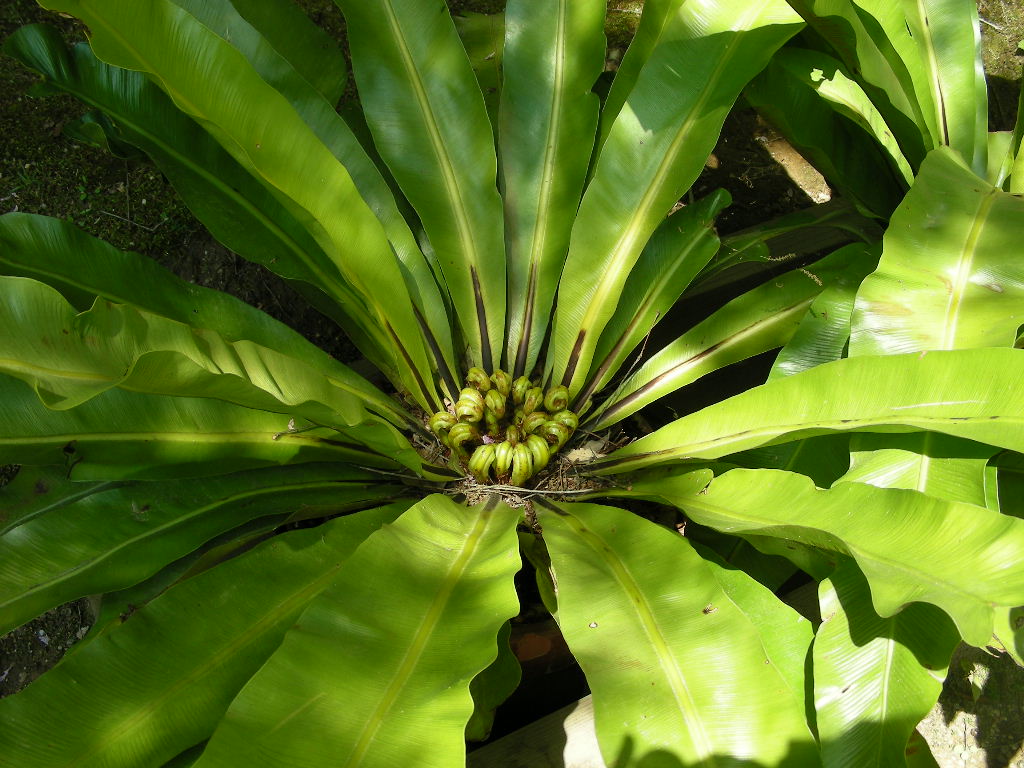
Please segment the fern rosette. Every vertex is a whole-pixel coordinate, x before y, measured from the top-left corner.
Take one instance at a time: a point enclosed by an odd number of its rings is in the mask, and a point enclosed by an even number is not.
[[[745,0],[648,0],[621,65],[606,60],[606,0],[509,0],[502,15],[452,17],[439,0],[340,0],[358,100],[348,98],[346,58],[329,37],[287,0],[41,0],[87,25],[90,43],[68,47],[52,27],[23,27],[4,50],[94,110],[77,131],[106,147],[134,146],[168,178],[201,221],[232,251],[271,270],[346,333],[364,360],[343,364],[283,323],[223,292],[187,283],[150,260],[103,243],[67,222],[19,211],[0,218],[0,460],[22,466],[0,493],[0,632],[84,595],[100,607],[92,630],[58,667],[0,705],[0,764],[16,766],[313,766],[450,768],[467,764],[467,738],[482,739],[521,674],[511,642],[523,617],[545,611],[588,679],[596,740],[606,765],[900,766],[959,641],[1024,654],[1024,511],[1020,317],[1024,316],[1022,130],[989,134],[975,44],[978,22],[974,3]],[[827,175],[842,199],[721,237],[715,223],[730,194],[694,191],[730,110],[744,91]],[[701,408],[689,385],[713,373],[719,400]],[[819,604],[795,611],[791,585],[809,587]],[[744,359],[759,364],[753,385],[730,374]],[[522,568],[538,589],[516,590]]]

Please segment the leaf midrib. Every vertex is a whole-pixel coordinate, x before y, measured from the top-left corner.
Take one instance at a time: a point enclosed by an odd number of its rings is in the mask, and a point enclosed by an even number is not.
[[[890,723],[892,718],[888,717],[888,712],[890,705],[890,691],[891,679],[895,662],[895,619],[891,617],[885,620],[885,626],[889,629],[889,633],[880,633],[884,639],[885,647],[885,652],[882,671],[880,675],[882,682],[882,688],[879,695],[878,705],[880,709],[880,723],[884,725]],[[876,753],[874,765],[883,765],[885,741],[880,737],[876,741]]]
[[[92,749],[86,749],[65,765],[69,768],[79,765],[105,750],[144,720],[151,717],[161,704],[179,691],[192,685],[211,671],[224,666],[231,658],[236,657],[241,649],[267,631],[269,625],[280,622],[282,617],[294,611],[325,588],[346,561],[342,560],[329,568],[326,572],[278,603],[276,607],[268,608],[261,618],[246,631],[240,633],[217,653],[208,658],[207,662],[199,665],[158,695],[149,697],[137,707],[132,716],[121,722],[117,728],[109,730],[106,738],[96,741]]]
[[[629,353],[629,349],[624,349],[628,342],[632,348],[638,340],[634,340],[632,336],[641,321],[650,316],[653,305],[672,282],[676,274],[687,264],[689,257],[697,247],[705,242],[705,236],[711,229],[703,229],[688,240],[682,251],[676,256],[668,269],[662,271],[647,290],[645,297],[609,351],[596,369],[590,383],[578,398],[578,403],[585,403],[590,394],[606,384],[609,377],[609,371],[617,368]]]
[[[395,704],[401,692],[414,672],[419,661],[439,624],[453,592],[473,557],[479,549],[488,527],[495,518],[493,509],[483,508],[477,516],[472,529],[466,538],[461,550],[444,575],[442,583],[410,643],[408,648],[397,669],[365,723],[351,751],[343,764],[344,768],[357,768],[362,762],[387,714]]]
[[[222,370],[212,357],[198,358],[184,349],[170,347],[161,349],[149,349],[136,353],[123,374],[61,370],[10,358],[0,358],[0,372],[8,373],[15,372],[28,374],[49,382],[56,381],[66,384],[78,382],[92,382],[109,385],[98,392],[92,392],[87,399],[113,388],[144,394],[177,397],[204,397],[253,409],[248,398],[231,399],[166,390],[157,387],[133,385],[129,383],[137,369],[147,357],[166,354],[183,357],[208,376],[235,378],[260,394],[266,395],[281,406],[283,414],[300,413],[307,403],[321,404],[338,417],[337,427],[353,427],[344,418],[345,404],[337,405],[309,397],[302,399],[282,391],[275,375],[266,376],[262,386],[254,381],[252,368],[257,359],[247,361],[237,358],[242,373]],[[360,406],[364,407],[371,402],[360,393],[351,391],[346,387],[336,385],[335,380],[325,374],[320,374],[326,383],[358,400]],[[59,396],[62,402],[77,399],[81,394],[65,393]],[[237,344],[247,340],[226,343],[237,357]],[[282,353],[276,353],[297,363],[306,363],[295,358],[288,358]],[[255,347],[277,351],[251,343]],[[270,410],[260,405],[259,410]],[[269,390],[267,386],[274,386],[274,391]],[[34,387],[38,394],[38,383]]]
[[[40,506],[26,514],[16,517],[0,528],[0,538],[12,530],[39,517],[59,509],[72,505],[93,495],[115,489],[124,485],[125,481],[116,480],[114,481],[99,481],[78,490],[59,499]]]
[[[735,42],[726,48],[705,85],[660,161],[653,179],[646,189],[616,244],[612,248],[609,266],[604,273],[606,279],[601,280],[591,298],[578,328],[586,331],[594,327],[597,315],[603,311],[610,300],[610,294],[614,286],[606,276],[616,277],[621,271],[621,263],[627,254],[632,251],[640,235],[641,226],[666,180],[684,143],[703,114],[704,106],[717,91],[717,84],[733,58],[738,47]],[[738,25],[744,31],[748,25],[750,19],[759,15],[763,9],[758,5],[754,5],[748,14],[742,17]],[[590,360],[582,368],[577,361],[572,377],[573,381],[586,376],[590,368]],[[595,334],[589,333],[585,345],[592,348],[596,345]],[[570,383],[570,391],[574,392],[580,388]]]
[[[165,90],[172,99],[185,106],[188,111],[213,125],[217,124],[178,89],[171,86],[169,82],[158,74],[160,70],[135,46],[114,27],[108,23],[101,13],[94,10],[92,14],[93,23],[101,26],[121,45],[134,56],[139,63],[160,80]],[[352,310],[351,302],[347,300],[345,289],[338,286],[338,281],[326,274],[320,266],[310,259],[305,252],[301,251],[304,263],[320,281],[323,287],[331,292],[332,298],[346,306],[348,311]],[[348,270],[345,276],[359,291],[364,296],[370,296],[356,276]],[[284,190],[270,179],[254,162],[253,167],[261,177],[276,188]],[[299,202],[288,192],[288,197],[305,210],[319,223],[321,219]],[[344,262],[331,261],[334,268],[339,268]],[[239,150],[245,151],[239,143]]]
[[[199,507],[185,514],[166,521],[159,526],[147,529],[137,535],[123,540],[116,545],[87,560],[82,561],[63,571],[55,578],[37,584],[18,593],[17,597],[4,601],[0,599],[0,610],[18,602],[27,597],[67,581],[84,571],[96,566],[113,557],[122,550],[145,540],[160,537],[169,530],[187,524],[197,518],[209,513],[213,513],[217,508],[244,500],[277,493],[316,489],[335,490],[345,487],[355,486],[372,487],[364,483],[346,483],[335,481],[316,481],[257,489],[247,492],[237,492],[230,496]]]
[[[674,458],[704,458],[696,454],[706,450],[721,448],[732,443],[750,439],[771,438],[788,433],[809,429],[833,431],[852,431],[861,427],[880,426],[902,427],[905,432],[913,432],[922,429],[932,429],[957,436],[957,433],[941,430],[942,425],[955,424],[967,424],[992,421],[988,416],[945,417],[931,416],[904,417],[893,413],[886,413],[876,417],[798,422],[790,422],[760,429],[746,430],[669,449],[657,450],[625,456],[614,464],[638,461],[650,457],[658,457],[659,461],[668,461]],[[1024,429],[1024,416],[1018,417],[1008,415],[999,417],[1000,423]],[[612,460],[603,463],[612,464]]]
[[[554,184],[550,181],[553,175],[563,120],[562,108],[565,73],[565,30],[566,0],[558,0],[558,6],[555,36],[554,60],[552,73],[553,85],[549,109],[550,118],[547,122],[542,169],[538,182],[540,194],[536,208],[529,255],[530,263],[528,274],[532,277],[538,274],[549,237],[550,210]],[[526,344],[521,346],[524,351],[528,348],[529,338],[532,334],[533,314],[533,304],[536,298],[535,284],[532,279],[524,302],[522,335],[526,337]]]
[[[957,349],[957,333],[960,315],[964,300],[965,293],[970,283],[971,274],[982,233],[993,206],[997,198],[998,190],[992,189],[982,199],[971,221],[971,226],[960,253],[955,274],[953,278],[948,301],[946,307],[940,349]]]
[[[643,591],[621,559],[615,556],[611,546],[591,528],[585,528],[573,514],[566,514],[563,519],[570,524],[581,541],[586,542],[593,552],[607,564],[625,593],[631,596],[630,604],[635,608],[636,616],[657,655],[659,664],[668,681],[679,711],[687,727],[683,731],[690,736],[699,755],[698,760],[707,761],[704,765],[713,766],[718,765],[710,739],[698,714],[700,710],[693,697],[683,673],[671,652],[669,643]]]
[[[296,255],[300,262],[308,264],[308,256],[303,248],[278,225],[251,202],[202,166],[191,162],[187,156],[183,155],[155,135],[127,117],[121,112],[114,112],[75,88],[65,86],[64,90],[83,102],[105,112],[112,111],[116,116],[117,121],[146,138],[172,158],[190,170],[220,192],[225,197],[232,200],[259,222],[290,251]],[[119,303],[132,303],[130,299],[120,298]],[[78,284],[66,277],[60,276],[73,284]]]
[[[600,412],[595,429],[599,429],[609,424],[609,418],[616,419],[616,413],[657,391],[661,383],[673,381],[713,355],[726,352],[731,348],[760,332],[763,328],[788,321],[795,315],[803,313],[817,297],[814,296],[788,306],[758,321],[723,339],[694,352],[686,359],[652,376],[650,371],[641,370],[620,385],[613,397],[618,397],[620,392],[636,387],[631,393],[613,401],[609,398],[610,404]],[[671,346],[658,356],[671,354]],[[644,377],[649,377],[646,382],[637,386],[637,381],[642,381]],[[648,365],[655,363],[658,357],[650,359]]]
[[[849,554],[860,564],[860,556],[870,562],[878,563],[908,576],[912,584],[920,584],[923,576],[935,592],[953,593],[964,599],[983,606],[990,615],[995,604],[981,596],[969,591],[960,583],[943,580],[939,575],[928,571],[915,570],[904,563],[892,559],[876,550],[870,550],[859,544],[852,544],[845,538],[845,534],[836,533],[817,526],[813,522],[807,525],[761,517],[747,510],[740,513],[727,506],[709,502],[706,494],[688,498],[684,505],[705,510],[731,520],[736,520],[742,525],[748,522],[760,527],[742,529],[741,533],[762,534],[764,529],[792,528],[805,528],[825,535],[839,543],[843,547],[840,551]],[[931,600],[927,601],[936,604]]]
[[[936,122],[936,128],[941,134],[937,137],[939,145],[949,145],[949,130],[945,113],[945,95],[943,91],[938,61],[933,38],[930,33],[930,26],[927,10],[920,0],[915,0],[915,5],[923,34],[920,43],[925,48],[925,57],[927,61],[927,75],[929,87],[935,112],[933,116]]]
[[[372,456],[364,446],[342,442],[332,438],[328,440],[291,433],[269,430],[265,431],[211,432],[168,432],[146,431],[141,432],[69,433],[47,435],[39,437],[0,437],[0,445],[33,446],[55,444],[66,445],[72,442],[108,442],[141,441],[147,443],[159,442],[170,443],[178,442],[192,444],[208,443],[213,444],[219,443],[240,444],[250,443],[260,445],[276,444],[287,445],[283,441],[305,443],[324,449],[346,452],[356,451]]]
[[[444,141],[426,91],[426,87],[408,45],[391,0],[382,0],[382,5],[394,40],[419,110],[423,117],[424,125],[440,171],[448,200],[454,216],[458,237],[469,263],[476,267],[478,274],[484,274],[477,242],[472,228],[463,190],[455,176],[451,155]],[[486,323],[479,325],[478,331],[483,348],[489,347],[489,332]],[[467,312],[468,317],[462,317],[462,321],[471,322],[478,317],[474,312]]]
[[[13,376],[15,372],[50,379],[56,379],[62,381],[79,381],[108,383],[117,381],[118,377],[107,374],[92,372],[63,370],[35,364],[12,358],[0,358],[0,371]]]

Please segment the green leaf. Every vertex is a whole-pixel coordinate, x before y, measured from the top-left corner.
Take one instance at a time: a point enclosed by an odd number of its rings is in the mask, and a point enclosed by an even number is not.
[[[682,208],[664,220],[645,247],[629,276],[617,301],[616,310],[603,332],[595,353],[594,362],[587,387],[578,395],[575,410],[579,412],[592,393],[601,390],[619,370],[629,355],[664,317],[696,275],[718,250],[719,242],[714,229],[714,219],[732,200],[726,190],[718,190],[698,202]]]
[[[771,588],[756,580],[736,563],[728,562],[698,546],[696,550],[702,557],[727,596],[758,630],[765,654],[772,665],[777,668],[788,688],[791,696],[801,704],[802,712],[806,710],[806,660],[813,632],[811,623],[779,598]],[[780,569],[780,565],[776,563],[773,568]]]
[[[427,380],[431,368],[419,343],[420,333],[399,267],[379,220],[359,195],[350,175],[286,100],[259,76],[242,54],[185,11],[167,0],[155,0],[142,6],[128,0],[114,0],[99,7],[91,0],[47,0],[46,7],[75,14],[91,29],[91,43],[98,56],[115,65],[147,72],[180,108],[203,125],[244,167],[259,178],[313,234],[327,258],[308,263],[319,286],[343,304],[355,290],[389,344],[388,348],[403,379],[424,408],[437,399]]]
[[[522,677],[522,671],[518,660],[508,643],[511,633],[511,622],[506,622],[499,632],[497,640],[497,658],[470,683],[470,690],[474,703],[474,711],[466,727],[466,740],[471,741],[485,741],[489,736],[494,722],[496,710],[517,689]]]
[[[334,430],[314,428],[307,422],[299,420],[291,431],[287,417],[206,398],[169,397],[110,390],[70,410],[54,411],[43,408],[33,390],[17,379],[0,374],[0,422],[5,426],[0,438],[0,463],[64,466],[68,478],[75,480],[159,479],[206,476],[280,464],[315,462],[350,462],[363,466],[399,469],[391,459],[368,451],[364,446],[342,440]]]
[[[888,217],[912,182],[914,173],[887,124],[857,82],[849,78],[838,61],[823,52],[784,47],[761,73],[744,92],[750,103],[767,119],[823,174],[831,186],[876,216]]]
[[[65,481],[63,470],[31,471],[25,468],[11,484],[0,489],[0,505],[16,517],[0,527],[0,633],[4,633],[58,605],[83,596],[126,588],[148,577],[167,564],[187,554],[215,536],[259,517],[284,516],[297,512],[325,516],[381,504],[404,494],[401,486],[386,486],[365,472],[334,464],[309,464],[290,467],[263,469],[212,478],[181,481],[82,484]]]
[[[267,39],[277,52],[332,105],[336,104],[344,92],[348,73],[347,65],[342,51],[333,38],[316,25],[295,5],[287,0],[231,0],[232,6]]]
[[[988,150],[989,164],[984,178],[993,185],[1008,191],[1009,181],[1013,166],[1015,150],[1013,133],[1008,131],[993,131],[988,133]]]
[[[97,110],[90,110],[78,118],[67,123],[61,129],[62,135],[77,141],[94,146],[110,153],[117,158],[134,162],[147,160],[146,155],[135,147],[120,138],[118,129],[104,113]],[[50,83],[40,83],[38,89],[30,89],[29,95],[47,96],[49,92]],[[22,29],[33,29],[32,25],[18,29],[5,43],[15,38]]]
[[[634,36],[630,42],[619,67],[615,73],[611,88],[602,108],[597,146],[599,152],[603,146],[614,123],[636,83],[644,66],[649,59],[668,23],[678,12],[684,0],[644,0],[642,7],[642,14]]]
[[[454,362],[451,332],[441,295],[430,268],[398,206],[391,188],[350,127],[335,110],[333,103],[317,95],[304,78],[276,53],[268,40],[248,23],[229,0],[172,0],[208,27],[215,30],[244,56],[264,80],[288,99],[289,103],[351,176],[357,190],[381,223],[401,266],[407,289],[440,348],[438,366],[451,366]]]
[[[198,760],[205,746],[205,741],[186,750],[171,760],[163,764],[160,768],[191,768]]]
[[[687,2],[668,23],[611,130],[602,149],[575,222],[559,292],[551,339],[550,370],[575,395],[583,388],[601,332],[614,312],[615,299],[648,238],[676,201],[696,179],[717,139],[724,119],[743,86],[765,65],[770,55],[799,29],[796,17],[785,3],[763,0],[741,4],[717,0]]]
[[[1020,229],[1024,224],[1024,200],[1004,192],[974,175],[948,148],[932,151],[923,163],[917,181],[897,211],[884,238],[883,253],[876,271],[865,280],[858,295],[850,346],[850,356],[973,347],[1012,346],[1024,315],[1024,267],[1007,257],[1019,247]]]
[[[733,470],[717,478],[698,495],[682,494],[674,503],[699,523],[736,535],[759,535],[780,538],[851,556],[869,580],[875,612],[884,617],[894,616],[910,602],[928,602],[948,612],[966,641],[981,647],[991,638],[995,609],[1024,603],[1024,522],[978,506],[933,498],[914,491],[877,488],[859,483],[839,483],[829,490],[818,489],[804,476],[773,470]]]
[[[37,25],[19,29],[5,44],[5,50],[46,76],[48,82],[105,111],[117,124],[117,141],[129,141],[144,150],[165,174],[200,220],[229,248],[287,278],[318,284],[314,263],[327,257],[299,221],[273,195],[194,121],[180,111],[164,93],[141,74],[101,63],[84,44],[68,50],[59,35],[49,27]],[[407,285],[451,366],[453,355],[450,330],[437,286],[383,179],[333,107],[314,92],[231,7],[223,3],[198,5],[211,28],[219,29],[271,83],[290,96],[292,104],[352,175],[357,187],[384,225],[403,266]],[[374,348],[387,348],[390,342],[376,326],[361,301],[341,282],[335,286],[336,292],[350,292],[344,303],[350,318],[374,339],[358,340],[365,354],[372,357]],[[210,17],[218,9],[221,17]]]
[[[69,649],[63,658],[68,658],[86,647],[99,638],[116,630],[137,611],[159,597],[176,584],[209,570],[242,554],[280,533],[280,527],[288,523],[288,516],[279,515],[251,521],[216,537],[185,556],[167,565],[145,580],[121,590],[91,596],[90,603],[94,613],[94,623],[84,638]]]
[[[420,217],[447,284],[472,362],[492,371],[501,357],[505,302],[505,260],[501,203],[496,186],[496,159],[491,128],[473,72],[445,5],[407,0],[337,0],[347,20],[355,78],[377,148]]]
[[[1017,115],[1010,143],[1010,151],[1014,154],[1010,159],[1009,178],[1006,185],[1007,191],[1016,194],[1024,194],[1024,149],[1022,149],[1022,139],[1024,139],[1024,90],[1018,100]],[[1019,43],[1018,47],[1024,52],[1024,43]]]
[[[372,410],[398,426],[408,426],[411,418],[393,399],[386,396],[353,371],[290,328],[250,305],[228,294],[186,282],[150,259],[131,252],[123,252],[59,219],[20,213],[0,215],[0,265],[7,274],[27,276],[55,287],[78,310],[87,310],[98,295],[114,303],[129,305],[194,327],[214,329],[227,341],[247,340],[303,361],[328,376],[332,382],[359,398]]]
[[[791,49],[779,54],[784,54],[780,59],[788,69],[830,105],[837,113],[849,119],[874,139],[888,156],[890,167],[888,172],[903,189],[913,183],[914,172],[876,106],[858,84],[844,69],[839,61],[818,52]]]
[[[642,499],[665,505],[681,507],[683,498],[696,497],[703,493],[714,475],[712,470],[708,468],[680,472],[677,467],[659,467],[630,474],[627,483],[621,483],[605,488],[599,488],[581,497],[587,499],[613,497],[632,499]],[[744,534],[743,538],[764,555],[784,557],[801,569],[817,578],[824,578],[834,567],[834,558],[812,547],[789,540],[782,541],[768,537]],[[724,535],[735,542],[739,537],[708,528],[712,537],[694,537],[699,544],[717,546]],[[764,576],[755,569],[750,572],[756,578]]]
[[[593,465],[598,474],[624,471],[672,461],[719,458],[733,452],[840,431],[908,432],[932,430],[1018,451],[1024,450],[1024,397],[1018,384],[1024,372],[1024,350],[992,348],[850,358],[824,364],[792,376],[778,379],[684,417],[628,445]]]
[[[625,498],[644,499],[667,505],[677,505],[675,499],[687,495],[695,495],[703,491],[715,475],[711,468],[701,468],[657,467],[630,475],[630,482],[626,484],[616,483],[606,487],[597,487],[590,492],[581,495],[584,500],[599,498]],[[661,492],[663,483],[668,483],[665,487],[667,495]]]
[[[535,584],[544,607],[557,623],[558,614],[554,583],[552,578],[550,558],[542,537],[536,533],[519,531],[520,552],[533,570]]]
[[[508,335],[505,356],[515,376],[532,373],[548,328],[552,305],[565,260],[572,224],[570,213],[578,208],[592,151],[599,110],[599,99],[590,89],[604,67],[604,0],[562,0],[540,4],[526,0],[512,0],[506,8],[506,39],[499,131],[505,209],[508,270]]]
[[[638,369],[621,383],[591,419],[595,431],[620,421],[655,400],[682,387],[715,370],[787,343],[798,329],[808,310],[825,285],[857,268],[856,262],[865,258],[861,249],[853,247],[837,252],[809,268],[794,270],[774,278],[732,300],[651,357]]]
[[[907,746],[916,725],[930,712],[939,696],[951,655],[961,638],[945,613],[927,604],[913,604],[890,618],[879,617],[872,608],[869,587],[855,565],[847,560],[820,587],[821,622],[813,646],[814,691],[823,763],[828,768],[864,768],[902,765]]]
[[[882,435],[864,434],[855,436],[851,443],[851,470],[843,476],[842,481],[866,483],[877,486],[917,490],[939,498],[986,506],[985,471],[987,463],[996,450],[990,446],[930,432],[922,434],[902,435]]]
[[[747,540],[686,521],[680,531],[690,542],[704,559],[732,569],[741,570],[747,575],[774,592],[780,588],[798,572],[798,568],[790,561],[785,558],[763,553],[751,545]]]
[[[790,0],[791,5],[830,46],[849,72],[857,73],[857,81],[880,111],[910,165],[917,168],[927,151],[941,144],[942,138],[931,96],[924,81],[924,69],[919,53],[907,28],[902,4],[884,3],[878,0]]]
[[[929,744],[921,734],[920,729],[915,729],[910,738],[905,753],[907,768],[941,768],[936,761]]]
[[[0,731],[0,754],[13,764],[46,768],[71,765],[135,768],[142,765],[158,765],[209,736],[240,688],[261,666],[311,599],[331,582],[356,546],[384,523],[396,517],[405,506],[394,505],[329,522],[320,527],[285,534],[236,559],[181,584],[133,614],[123,626],[88,645],[21,693],[0,701],[0,714],[6,726]]]
[[[1005,258],[1016,246],[1014,230],[1024,222],[1024,202],[986,183],[967,168],[951,149],[942,148],[927,155],[916,183],[893,216],[877,270],[864,281],[858,294],[850,345],[850,356],[929,350],[1013,345],[1024,308],[1024,273]],[[966,452],[940,448],[938,455],[927,436],[919,439],[918,456],[905,454],[909,444],[902,444],[903,452],[886,452],[867,458],[861,445],[860,467],[855,462],[854,473],[874,483],[911,487],[941,497],[985,504],[985,461],[993,452],[966,445]]]
[[[269,267],[284,277],[317,282],[316,271],[312,263],[327,257],[294,216],[195,122],[175,106],[172,100],[141,73],[113,67],[98,60],[84,43],[68,48],[57,30],[44,24],[19,28],[4,44],[4,51],[44,76],[48,85],[62,90],[106,114],[116,123],[119,139],[135,145],[148,154],[199,218],[222,243],[246,258]]]
[[[28,382],[47,407],[66,410],[114,387],[147,393],[216,398],[257,409],[293,414],[344,433],[347,437],[414,468],[422,464],[419,456],[393,426],[368,413],[358,398],[323,373],[291,357],[246,341],[227,342],[216,332],[192,328],[131,307],[98,300],[90,310],[77,315],[58,292],[43,284],[27,278],[0,277],[7,303],[0,310],[0,323],[21,331],[0,341],[0,370]]]
[[[850,434],[834,433],[745,451],[730,455],[729,462],[739,467],[777,469],[798,472],[811,478],[818,487],[829,487],[838,479],[846,474],[850,467]],[[894,437],[887,434],[886,439]]]
[[[1024,666],[1024,605],[1019,605],[1006,610],[997,611],[995,621],[994,637],[1005,651],[1015,660],[1018,665]]]
[[[490,14],[462,10],[458,15],[452,16],[461,41],[465,48],[482,93],[490,122],[493,129],[497,131],[499,106],[501,96],[505,30],[505,14],[501,12]]]
[[[878,263],[878,248],[854,244],[844,248],[853,255],[848,267],[830,278],[819,295],[814,299],[796,332],[780,352],[771,369],[768,380],[795,374],[827,362],[832,362],[841,358],[848,343],[856,295],[862,281]],[[818,274],[813,265],[808,270]]]
[[[941,143],[956,151],[977,175],[984,177],[987,171],[988,125],[987,87],[982,61],[982,53],[977,4],[971,0],[918,0],[900,4],[906,16],[906,25],[916,46],[931,98],[930,102],[936,110],[935,122],[940,128]]]
[[[448,768],[464,760],[464,730],[473,710],[469,682],[496,658],[495,638],[503,623],[519,611],[512,578],[520,566],[515,529],[520,515],[496,499],[475,507],[462,506],[439,494],[418,503],[398,520],[367,539],[328,588],[306,610],[275,653],[238,696],[208,746],[198,766],[280,765],[282,759],[307,765],[364,766],[413,766]]]
[[[997,454],[993,459],[989,468],[997,472],[998,492],[998,506],[1005,513],[1024,518],[1024,471],[1024,455],[1019,452],[1011,452],[1005,451]]]
[[[881,237],[882,230],[875,222],[856,211],[852,204],[837,197],[826,203],[778,217],[768,222],[722,237],[719,251],[695,279],[687,298],[692,299],[757,275],[769,275],[777,272],[780,262],[784,264],[800,255],[807,256],[854,241],[870,244]],[[818,236],[808,237],[813,231]]]
[[[810,624],[744,574],[706,563],[681,536],[617,508],[588,504],[542,505],[540,515],[557,585],[560,629],[587,676],[593,695],[598,738],[606,763],[635,765],[671,754],[681,765],[710,766],[746,759],[772,765],[812,766],[817,753],[804,718],[802,683],[803,657],[810,639]]]

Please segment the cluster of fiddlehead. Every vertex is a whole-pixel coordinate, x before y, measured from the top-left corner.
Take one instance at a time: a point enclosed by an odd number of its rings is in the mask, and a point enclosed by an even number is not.
[[[566,386],[558,385],[545,390],[538,383],[525,376],[514,379],[500,368],[489,376],[483,369],[475,367],[468,370],[465,386],[451,409],[430,416],[429,427],[480,483],[487,484],[495,481],[520,486],[546,466],[552,457],[568,440],[578,425],[578,416],[568,409],[569,394]]]

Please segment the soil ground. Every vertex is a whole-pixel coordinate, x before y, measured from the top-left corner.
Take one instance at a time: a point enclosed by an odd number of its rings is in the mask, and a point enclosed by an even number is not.
[[[340,359],[352,359],[352,348],[339,330],[300,301],[291,301],[291,291],[279,280],[224,249],[191,216],[160,173],[148,165],[116,159],[106,152],[71,141],[61,130],[84,110],[70,97],[31,98],[26,92],[37,79],[11,59],[0,55],[0,213],[17,210],[63,217],[121,248],[145,253],[189,280],[230,292],[288,323]],[[952,665],[940,702],[920,727],[942,768],[1024,768],[1024,672],[1005,657],[994,657],[976,649],[962,648]],[[829,199],[827,183],[750,110],[739,108],[732,113],[706,172],[697,185],[698,194],[722,185],[731,191],[735,202],[719,223],[724,232],[733,231],[780,214]],[[52,665],[83,634],[90,620],[86,600],[61,607],[0,639],[0,697],[20,689]],[[1024,0],[980,0],[986,71],[990,78],[990,117],[995,130],[1012,128],[1020,84],[1021,57],[1017,45],[1024,37]],[[40,10],[32,0],[4,0],[0,5],[0,40],[23,24],[44,21],[57,24],[70,39],[82,39],[81,30],[71,21]],[[609,5],[611,57],[621,56],[643,4],[637,0],[616,0]],[[302,4],[319,24],[340,35],[344,22],[330,0],[307,0]],[[501,8],[502,0],[452,0],[448,3],[456,10],[492,11]],[[0,468],[0,486],[11,476],[15,468]]]

